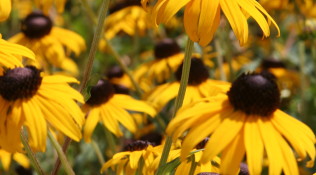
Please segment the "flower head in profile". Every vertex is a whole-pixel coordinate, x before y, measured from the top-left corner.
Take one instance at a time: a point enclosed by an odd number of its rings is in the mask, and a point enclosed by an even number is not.
[[[68,83],[78,83],[78,81],[71,77],[59,75],[55,75],[49,76],[41,74],[41,71],[32,66],[27,66],[25,67],[19,67],[5,70],[4,74],[0,78],[0,147],[10,152],[21,151],[20,133],[23,125],[27,130],[29,143],[32,148],[37,151],[45,151],[46,145],[47,132],[48,128],[52,128],[61,132],[75,141],[79,141],[81,138],[81,128],[83,124],[84,117],[82,112],[77,104],[77,101],[83,103],[83,98],[80,93],[68,85]]]
[[[11,43],[6,41],[7,40],[2,39],[2,35],[0,33],[0,66],[6,67],[8,68],[12,68],[16,66],[22,66],[23,57],[26,57],[30,59],[35,60],[35,56],[33,52],[27,48],[23,46],[16,44]]]
[[[112,133],[117,136],[124,136],[121,130],[119,124],[121,124],[128,130],[133,133],[136,133],[137,127],[132,115],[128,113],[128,111],[143,112],[153,117],[156,113],[152,107],[146,103],[142,101],[137,100],[128,95],[122,94],[115,94],[114,88],[108,80],[102,79],[98,81],[97,85],[92,87],[90,92],[91,96],[83,107],[83,111],[87,114],[87,117],[84,128],[84,138],[87,142],[91,141],[91,136],[95,128],[99,121],[102,121],[103,125]]]
[[[146,141],[138,140],[134,142],[133,142],[126,146],[126,151],[117,153],[108,161],[102,166],[101,172],[103,172],[107,170],[107,169],[111,167],[116,173],[117,174],[128,174],[133,175],[139,167],[140,162],[144,162],[143,166],[142,167],[141,174],[148,175],[150,175],[154,173],[148,170],[148,168],[154,160],[155,155],[155,151],[153,146],[151,142]]]
[[[262,30],[265,37],[269,37],[270,33],[269,25],[271,23],[279,30],[277,25],[272,18],[258,2],[254,0],[158,0],[155,4],[151,11],[152,20],[157,24],[168,22],[179,10],[185,6],[184,15],[184,27],[191,40],[198,43],[203,46],[207,45],[212,39],[219,25],[220,21],[221,12],[225,15],[241,45],[244,45],[248,39],[248,25],[247,21],[249,16],[254,18]],[[142,0],[142,5],[146,8],[149,0]]]
[[[31,62],[29,63],[45,70],[49,70],[49,67],[54,66],[65,70],[74,75],[78,72],[77,67],[73,60],[69,58],[64,48],[78,56],[85,48],[85,42],[83,38],[77,34],[69,30],[58,27],[53,26],[52,20],[47,16],[39,12],[33,12],[26,17],[22,22],[21,27],[22,32],[15,35],[9,39],[10,42],[17,43],[25,46],[33,51],[36,55],[37,62]]]
[[[11,10],[11,0],[1,0],[0,3],[0,22],[5,20],[9,17]]]
[[[210,97],[182,108],[177,114],[174,120],[171,121],[167,129],[167,133],[171,135],[175,139],[186,134],[182,146],[181,157],[184,160],[191,150],[202,140],[209,135],[210,137],[201,158],[201,162],[208,162],[217,155],[221,155],[221,174],[237,174],[240,162],[246,160],[250,174],[261,174],[264,159],[268,160],[269,174],[281,174],[282,170],[286,174],[298,174],[298,166],[296,161],[307,160],[309,166],[313,165],[315,157],[315,135],[311,129],[301,122],[278,109],[280,102],[280,94],[277,85],[270,74],[254,74],[243,74],[234,82],[226,95],[219,95],[214,97]]]
[[[12,163],[12,159],[18,163],[25,168],[29,168],[30,167],[30,163],[28,159],[24,154],[20,153],[11,153],[6,151],[2,149],[0,149],[0,161],[4,170],[7,171],[8,171],[11,163]]]
[[[183,103],[185,105],[189,104],[194,101],[198,100],[205,97],[214,96],[220,93],[225,93],[230,87],[230,83],[222,81],[214,80],[209,79],[209,73],[207,67],[203,63],[201,59],[193,57],[191,60],[191,65],[187,88]],[[178,94],[178,90],[180,86],[180,82],[182,73],[183,64],[181,64],[175,72],[175,76],[177,81],[163,84],[158,86],[151,92],[147,95],[146,100],[151,104],[159,111],[170,101],[176,98]]]
[[[145,91],[151,89],[156,84],[160,84],[166,82],[171,77],[173,72],[175,72],[178,67],[183,61],[184,55],[181,51],[180,47],[175,40],[169,38],[165,38],[158,42],[155,46],[154,51],[154,55],[155,59],[141,65],[135,70],[134,74],[135,78],[141,86]],[[143,82],[147,82],[146,84]]]

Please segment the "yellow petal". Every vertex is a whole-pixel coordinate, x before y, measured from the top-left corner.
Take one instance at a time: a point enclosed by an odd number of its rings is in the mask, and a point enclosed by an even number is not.
[[[38,105],[37,104],[33,99],[31,99],[27,101],[23,101],[22,105],[23,111],[23,115],[25,118],[25,123],[24,123],[28,130],[30,146],[34,149],[40,151],[44,152],[46,148],[47,126],[46,128],[47,125],[42,112]]]
[[[125,109],[138,112],[143,112],[148,114],[153,117],[157,114],[156,113],[155,109],[146,103],[142,101],[138,100],[135,99],[130,96],[122,94],[115,94],[112,98],[111,100],[119,106]]]
[[[246,117],[244,113],[238,111],[234,111],[229,117],[223,118],[222,124],[217,128],[210,138],[208,142],[205,147],[205,150],[201,159],[201,163],[205,163],[211,159],[212,159],[217,155],[231,143],[234,138],[238,135],[243,126],[245,118]],[[227,128],[231,128],[228,131]]]
[[[252,116],[248,117],[246,122],[245,125],[244,134],[245,146],[247,154],[247,159],[248,169],[250,174],[261,174],[262,168],[264,149],[263,141],[262,140],[258,125],[257,126],[257,121],[256,117],[250,117]]]
[[[91,110],[90,110],[88,115],[87,116],[87,117],[84,128],[84,138],[86,142],[91,142],[91,136],[97,124],[100,119],[100,111],[96,108]]]

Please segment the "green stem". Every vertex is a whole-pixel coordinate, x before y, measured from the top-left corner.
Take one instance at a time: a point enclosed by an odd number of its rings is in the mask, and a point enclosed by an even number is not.
[[[83,78],[80,85],[79,90],[83,95],[83,90],[86,88],[88,80],[89,80],[92,68],[95,55],[97,48],[98,43],[101,37],[106,15],[108,10],[110,0],[103,0],[101,8],[97,27],[95,32],[94,35],[89,54],[87,66],[85,68]],[[59,159],[57,159],[55,163],[55,165],[53,169],[53,175],[57,174],[58,171],[60,167],[60,163],[61,163]],[[71,142],[71,138],[66,137],[65,141],[63,145],[63,150],[65,153],[67,149]],[[87,12],[91,10],[86,1],[87,0],[82,0],[82,5],[86,8]],[[94,18],[93,16],[92,20],[92,22]]]
[[[107,39],[104,35],[104,38],[107,44],[107,46],[110,51],[113,55],[115,59],[123,70],[127,75],[131,81],[133,85],[135,88],[135,89],[139,95],[142,95],[143,93],[140,87],[134,78],[132,74],[129,70],[127,66],[123,63],[119,55],[108,40]]]
[[[28,142],[24,129],[21,130],[21,135],[20,135],[22,143],[23,143],[25,150],[27,153],[27,154],[31,161],[36,172],[40,175],[44,175],[44,173],[39,164],[35,154],[34,153],[30,147],[28,143]]]
[[[97,49],[99,41],[102,36],[103,28],[108,10],[110,0],[103,0],[99,16],[97,27],[95,32],[94,35],[90,50],[88,58],[88,62],[86,67],[85,68],[82,81],[81,80],[81,84],[79,88],[79,91],[82,93],[85,88],[86,88],[88,80],[89,80],[93,65],[93,63]]]
[[[67,160],[67,159],[61,147],[58,142],[49,130],[48,133],[48,137],[55,149],[61,162],[61,163],[63,166],[65,170],[68,175],[75,175],[75,174],[72,168]]]
[[[58,156],[54,166],[53,170],[51,174],[54,175],[56,175],[57,174],[61,164],[61,162]],[[67,150],[69,145],[70,145],[70,144],[72,140],[68,137],[66,137],[63,144],[62,148],[64,153],[66,153]]]
[[[197,163],[195,161],[195,156],[193,153],[191,156],[191,165],[189,173],[189,175],[194,175],[195,169],[196,171]]]
[[[180,83],[180,87],[178,93],[178,95],[175,101],[175,109],[173,115],[171,119],[173,119],[179,108],[182,106],[188,81],[190,70],[191,62],[191,58],[193,50],[194,42],[188,38],[185,50],[185,56],[183,64],[181,79]],[[159,164],[157,172],[156,175],[162,174],[162,167],[166,164],[169,153],[171,148],[172,142],[172,138],[169,136],[167,136],[167,137],[162,154]]]
[[[102,154],[100,149],[98,145],[95,141],[92,141],[91,144],[96,154],[101,165],[102,166],[105,162],[105,161]]]
[[[88,16],[94,25],[98,24],[97,23],[97,19],[93,11],[90,7],[87,1],[88,0],[81,0],[82,5],[85,9],[87,13]]]

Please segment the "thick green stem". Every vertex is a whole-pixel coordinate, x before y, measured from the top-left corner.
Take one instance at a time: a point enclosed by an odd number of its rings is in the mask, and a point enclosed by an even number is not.
[[[31,162],[32,163],[35,170],[39,175],[44,175],[44,173],[39,164],[35,154],[33,152],[28,143],[28,142],[24,129],[21,130],[21,135],[20,135],[22,143],[23,143],[25,151],[26,151],[29,158],[30,158]]]
[[[89,80],[92,69],[95,56],[98,46],[99,41],[102,36],[103,28],[108,10],[110,0],[103,0],[99,16],[97,27],[95,32],[94,35],[90,50],[88,58],[88,62],[85,68],[82,81],[81,80],[81,84],[79,88],[79,91],[82,93],[85,88],[86,88],[88,80]]]
[[[129,70],[127,66],[124,64],[119,55],[108,40],[107,40],[104,35],[104,38],[107,44],[107,46],[110,51],[113,55],[116,60],[120,66],[127,75],[131,81],[133,85],[135,88],[135,89],[139,95],[143,95],[141,94],[143,93],[140,87],[134,78],[132,74]]]
[[[92,141],[91,144],[94,150],[101,165],[102,166],[105,162],[105,161],[102,154],[100,149],[98,145],[95,141]]]
[[[195,156],[193,153],[191,156],[191,165],[189,173],[189,175],[194,175],[195,170],[197,166],[197,163],[195,161]]]
[[[193,50],[194,42],[188,38],[188,39],[185,50],[185,56],[183,65],[181,78],[179,92],[178,90],[178,95],[175,101],[175,109],[173,115],[171,119],[173,119],[179,108],[182,106],[185,94],[189,76],[191,63],[191,58]],[[172,138],[169,136],[167,136],[167,137],[162,154],[159,164],[157,172],[156,175],[162,174],[162,167],[166,164],[169,153],[171,148],[172,142]]]
[[[67,175],[75,175],[75,174],[71,166],[67,160],[66,156],[58,142],[49,130],[48,133],[48,137],[55,149],[61,162],[61,163],[63,166]]]

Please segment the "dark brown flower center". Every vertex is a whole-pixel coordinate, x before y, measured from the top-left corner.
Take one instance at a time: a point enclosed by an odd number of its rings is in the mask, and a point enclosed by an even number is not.
[[[109,9],[109,13],[111,14],[127,7],[134,6],[141,6],[141,4],[140,0],[124,0],[122,1],[118,3],[117,3]]]
[[[38,12],[34,12],[30,14],[22,21],[21,28],[22,32],[29,38],[36,39],[41,38],[44,36],[49,34],[52,28],[53,24],[50,18]]]
[[[155,45],[154,52],[155,59],[159,60],[160,59],[166,58],[176,54],[180,53],[181,50],[178,44],[173,40],[169,38],[167,38],[162,40]]]
[[[135,141],[127,145],[125,148],[126,151],[138,151],[146,149],[149,145],[153,145],[152,143],[148,141],[138,140],[136,141]]]
[[[201,59],[196,58],[192,58],[191,60],[191,64],[189,77],[188,82],[189,85],[198,85],[202,83],[208,79],[209,77],[209,73],[206,67],[202,61]],[[183,62],[178,68],[175,73],[175,76],[178,81],[182,80],[181,79],[183,64]]]
[[[277,85],[274,80],[273,76],[267,72],[263,72],[259,74],[255,73],[249,74],[243,74],[234,81],[230,89],[227,94],[230,102],[236,110],[240,110],[244,112],[249,115],[257,115],[265,117],[265,116],[269,116],[279,107],[280,103],[280,93]]]
[[[0,95],[5,99],[9,101],[13,101],[19,99],[25,99],[30,98],[35,95],[40,86],[42,81],[42,76],[41,78],[40,73],[41,71],[32,66],[27,66],[23,68],[19,68],[9,69],[5,71],[3,76],[0,76]]]
[[[98,81],[97,85],[93,86],[90,91],[90,95],[91,95],[89,99],[88,99],[86,103],[91,106],[97,106],[102,104],[108,101],[114,94],[114,89],[111,83],[107,80],[102,79]]]

